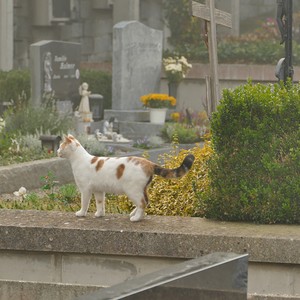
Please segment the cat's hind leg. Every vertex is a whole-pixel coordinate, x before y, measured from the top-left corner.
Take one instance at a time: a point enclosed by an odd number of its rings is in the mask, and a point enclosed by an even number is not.
[[[139,221],[144,218],[144,212],[146,207],[148,203],[148,199],[145,189],[143,192],[130,195],[127,194],[130,199],[135,203],[136,207],[131,213],[130,216],[130,221],[134,222]]]
[[[95,214],[95,217],[98,217],[105,216],[105,193],[103,192],[96,192],[98,193],[94,193],[94,197],[95,196],[97,210]]]
[[[81,191],[81,209],[74,214],[78,217],[82,217],[86,216],[88,209],[90,201],[91,195],[92,195],[91,191],[87,190],[83,190],[85,191]]]

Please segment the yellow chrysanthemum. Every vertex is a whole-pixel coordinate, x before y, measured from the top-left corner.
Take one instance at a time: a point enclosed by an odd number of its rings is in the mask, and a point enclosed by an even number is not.
[[[173,97],[166,94],[148,94],[140,97],[140,101],[142,102],[145,107],[156,108],[166,108],[177,105],[176,104],[176,99]]]

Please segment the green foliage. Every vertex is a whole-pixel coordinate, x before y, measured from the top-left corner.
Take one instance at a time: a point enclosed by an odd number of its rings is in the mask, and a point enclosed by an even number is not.
[[[171,123],[166,123],[164,127],[161,132],[163,138],[168,142],[172,142],[175,134],[180,144],[181,143],[184,144],[195,143],[203,140],[205,136],[209,133],[209,120],[207,115],[205,111],[197,112],[193,112],[186,109],[185,111],[175,112],[174,111],[171,115],[172,120],[176,123],[169,122]]]
[[[59,190],[58,195],[59,193],[59,198],[68,203],[70,203],[74,202],[75,199],[79,199],[79,197],[76,185],[72,184],[67,184],[60,187]]]
[[[300,129],[299,125],[300,119],[300,85],[293,85],[289,83],[287,87],[278,84],[265,86],[260,84],[254,85],[250,82],[233,90],[224,90],[223,98],[217,112],[213,116],[211,124],[213,148],[214,152],[210,161],[209,175],[211,183],[210,191],[207,195],[199,194],[206,207],[203,215],[210,218],[215,218],[223,220],[242,221],[251,221],[263,223],[300,223]]]
[[[15,134],[4,132],[0,132],[0,166],[13,164],[36,160],[46,158],[50,158],[57,154],[51,153],[46,150],[43,150],[41,146],[41,142],[38,135],[34,135],[16,136]]]
[[[11,134],[9,134],[4,132],[0,132],[0,156],[7,152],[11,146],[12,142],[12,138],[15,137]],[[1,166],[1,162],[0,164]]]
[[[280,43],[280,35],[278,31],[276,21],[272,19],[268,19],[259,23],[256,30],[250,33],[244,34],[237,38],[227,37],[222,37],[218,42],[218,55],[219,63],[242,63],[265,64],[276,64],[279,58],[284,56],[284,47]],[[183,55],[190,60],[206,63],[208,62],[208,52],[207,47],[204,41],[204,26],[199,18],[191,17],[189,11],[189,0],[176,1],[170,0],[165,1],[166,20],[171,32],[169,40],[174,50],[165,52],[164,56]],[[300,45],[298,41],[293,41],[293,59],[295,64],[300,63]]]
[[[31,96],[30,89],[30,75],[28,70],[12,70],[10,71],[0,71],[0,102],[13,100],[15,106],[22,106],[27,103]]]
[[[47,174],[47,175],[41,177],[41,182],[43,183],[42,190],[46,192],[46,193],[49,198],[49,199],[54,200],[56,195],[55,196],[54,190],[55,186],[59,183],[58,182],[56,179],[55,181],[56,177],[50,170]]]
[[[155,176],[148,190],[149,194],[149,205],[147,209],[148,214],[162,215],[193,216],[198,215],[200,207],[197,200],[197,194],[201,191],[207,191],[209,182],[207,175],[208,171],[207,161],[211,155],[212,151],[209,142],[206,142],[203,147],[197,146],[189,150],[180,150],[179,152],[175,143],[174,150],[164,155],[163,159],[167,168],[176,168],[181,164],[184,158],[188,153],[192,153],[195,157],[195,160],[192,169],[183,177],[179,179],[167,179],[157,176]]]
[[[172,142],[175,133],[178,137],[178,142],[184,144],[188,144],[198,142],[201,140],[199,133],[197,128],[188,126],[186,124],[178,123],[167,123],[163,128],[161,132],[163,138],[168,142]]]
[[[59,134],[62,132],[67,132],[73,125],[73,120],[69,117],[60,117],[56,111],[52,107],[46,106],[36,107],[28,106],[18,110],[14,111],[8,111],[4,117],[6,124],[4,131],[10,133],[16,133],[20,135],[33,134],[39,133]]]
[[[198,203],[198,196],[200,192],[202,193],[208,189],[209,182],[207,174],[208,174],[208,167],[207,162],[212,152],[210,145],[210,142],[206,142],[202,148],[198,145],[189,150],[178,150],[178,140],[175,135],[173,141],[173,150],[161,156],[160,159],[165,167],[170,168],[177,168],[182,162],[184,158],[188,153],[192,153],[195,157],[195,160],[192,169],[183,177],[179,179],[168,179],[157,176],[154,177],[148,189],[149,203],[146,210],[147,214],[176,216],[193,216],[200,215],[203,211],[203,205]],[[133,204],[126,196],[122,195],[123,196],[117,196],[119,209],[123,212],[130,212],[133,208]]]
[[[201,28],[201,22],[199,18],[192,18],[189,13],[189,0],[173,1],[175,0],[164,0],[165,15],[167,22],[171,32],[169,39],[170,44],[176,47],[179,45],[186,45],[186,50],[190,47],[199,45],[201,41],[201,37],[199,33],[199,28]]]
[[[89,85],[89,90],[94,94],[99,94],[103,95],[104,99],[104,109],[111,109],[112,105],[112,76],[108,73],[100,71],[83,69],[82,71],[81,69],[81,82],[87,82]]]

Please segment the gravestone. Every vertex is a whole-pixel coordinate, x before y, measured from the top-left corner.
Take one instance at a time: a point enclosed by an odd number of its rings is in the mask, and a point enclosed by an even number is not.
[[[43,101],[43,97],[54,96],[56,99],[64,102],[58,102],[58,109],[69,110],[71,101],[74,101],[79,98],[78,90],[80,83],[80,62],[81,48],[80,44],[67,42],[47,40],[44,40],[30,45],[30,51],[31,76],[32,96],[32,102],[34,106],[39,106]]]
[[[113,29],[113,71],[112,110],[128,110],[141,109],[140,95],[159,92],[162,60],[162,47],[163,35],[162,31],[151,28],[137,21],[125,21],[116,24]]]
[[[156,30],[146,26],[138,21],[125,21],[116,24],[113,29],[113,47],[112,110],[104,110],[104,121],[114,117],[118,122],[120,133],[127,138],[134,139],[157,134],[163,126],[156,124],[150,124],[149,110],[143,108],[140,99],[141,96],[149,93],[158,93],[160,88],[160,84],[162,60],[162,51],[163,35],[162,31]]]

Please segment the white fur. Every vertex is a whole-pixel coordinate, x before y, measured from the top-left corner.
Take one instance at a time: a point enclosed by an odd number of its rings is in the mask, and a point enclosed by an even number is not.
[[[86,216],[92,194],[95,196],[97,210],[94,216],[99,217],[105,215],[105,192],[117,194],[126,194],[134,203],[136,207],[130,215],[130,221],[138,221],[142,219],[144,215],[145,203],[144,194],[144,190],[149,180],[149,176],[147,176],[140,165],[133,162],[129,162],[127,157],[116,158],[99,157],[97,161],[101,159],[105,161],[102,167],[97,172],[96,168],[97,162],[91,163],[94,156],[90,155],[80,144],[75,138],[69,135],[60,146],[57,152],[58,156],[66,158],[70,161],[76,183],[81,193],[81,209],[75,215],[81,217]],[[122,164],[126,165],[123,174],[118,180],[116,174],[117,167]]]

